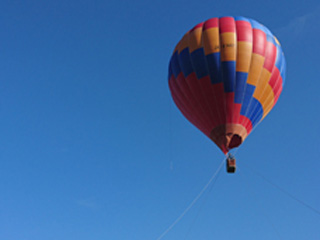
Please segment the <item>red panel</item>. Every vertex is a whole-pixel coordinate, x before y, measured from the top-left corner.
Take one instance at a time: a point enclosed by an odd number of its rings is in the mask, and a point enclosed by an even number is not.
[[[269,71],[271,73],[275,63],[276,59],[277,49],[275,45],[271,42],[267,42],[266,47],[265,60],[264,65],[263,67]]]
[[[243,124],[242,125],[247,129],[247,136],[252,130],[252,124],[249,118],[245,117],[244,115],[240,115],[239,122]]]
[[[216,113],[219,117],[219,120],[218,125],[225,124],[226,122],[226,113],[225,106],[224,91],[224,87],[223,83],[216,83],[218,84],[213,84],[212,87],[213,93],[217,101],[216,100],[217,104]]]
[[[197,98],[194,94],[194,91],[191,90],[186,81],[187,81],[184,77],[182,73],[180,74],[179,74],[176,80],[176,82],[179,87],[181,91],[184,95],[185,97],[184,101],[181,102],[184,104],[190,103],[188,104],[192,107],[190,107],[190,114],[198,117],[201,121],[204,126],[197,126],[200,127],[204,127],[208,129],[210,129],[210,127],[208,125],[209,120],[208,117],[205,112],[201,107],[201,106],[197,100]]]
[[[190,91],[191,89],[193,99],[196,101],[197,105],[198,108],[201,109],[202,115],[205,120],[207,126],[211,129],[213,129],[214,124],[212,115],[210,114],[210,110],[206,101],[206,97],[205,96],[199,80],[196,76],[197,75],[193,72],[194,73],[189,74],[187,78],[186,77],[186,82],[189,87]]]
[[[241,108],[242,104],[236,103],[234,103],[233,108],[233,118],[232,123],[239,123],[240,115]]]
[[[282,84],[282,77],[280,82],[279,80],[280,85],[279,83],[279,86],[277,88],[277,93],[275,95],[274,100],[274,104],[273,107],[275,105],[278,100],[280,95],[282,91],[282,87],[283,89]]]
[[[200,124],[194,116],[190,115],[183,105],[180,101],[175,95],[172,95],[172,97],[176,105],[184,116],[189,121],[202,132],[207,136],[210,138],[209,134],[209,131],[202,127],[200,127],[204,125],[202,124]]]
[[[204,23],[200,23],[198,24],[189,31],[191,32],[198,28],[202,28],[202,27]]]
[[[279,80],[280,76],[281,78],[280,73],[277,67],[274,67],[271,78],[270,77],[269,84],[272,88],[274,95],[276,95],[277,89],[277,85],[280,85],[278,84]]]
[[[240,20],[236,21],[237,39],[237,41],[242,41],[251,42],[253,41],[252,30],[251,24],[247,21]]]
[[[208,20],[204,23],[203,29],[205,30],[211,28],[219,27],[219,19],[217,18],[212,18]]]
[[[209,137],[211,137],[208,134],[209,131],[202,127],[200,127],[204,125],[200,123],[199,123],[197,118],[196,118],[190,114],[187,108],[181,103],[180,99],[176,96],[174,92],[172,92],[172,97],[176,105],[184,116],[187,119],[195,126],[206,135]]]
[[[266,34],[261,30],[257,29],[253,29],[253,53],[255,53],[264,56],[265,54],[266,36]]]
[[[202,114],[200,110],[191,99],[188,98],[186,93],[182,92],[181,87],[177,84],[177,80],[172,76],[169,81],[169,85],[172,95],[176,97],[176,102],[180,105],[177,105],[180,110],[186,115],[186,117],[194,122],[195,126],[199,128],[204,133],[209,136],[211,129],[209,129],[204,120]],[[182,82],[184,81],[180,81],[180,85]]]
[[[280,94],[281,93],[283,84],[281,75],[280,75],[275,85],[275,95]],[[280,90],[280,93],[279,92]]]
[[[232,17],[221,17],[219,23],[219,27],[220,33],[230,32],[234,32],[234,33],[236,32],[236,28],[234,18]]]
[[[233,112],[234,98],[234,94],[236,93],[232,92],[228,92],[230,93],[225,93],[226,105],[226,123],[232,123],[233,121]]]
[[[200,84],[202,91],[203,94],[206,101],[207,111],[208,109],[208,115],[210,115],[210,118],[212,122],[213,128],[218,125],[219,121],[219,116],[216,114],[215,113],[217,106],[217,101],[215,96],[213,92],[212,85],[209,75],[204,77],[198,80],[199,85]]]
[[[272,88],[273,89],[274,89],[279,77],[280,77],[280,73],[278,69],[278,68],[275,67],[273,70],[272,75],[269,81],[269,83]]]

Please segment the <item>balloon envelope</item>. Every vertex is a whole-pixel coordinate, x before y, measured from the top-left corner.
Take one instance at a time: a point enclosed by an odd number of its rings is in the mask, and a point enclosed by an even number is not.
[[[226,154],[230,149],[240,146],[256,125],[260,123],[275,105],[284,87],[286,63],[280,44],[274,35],[266,27],[251,19],[242,17],[222,17],[220,18],[213,18],[197,25],[185,34],[175,48],[169,64],[169,86],[173,100],[184,116],[207,136],[214,141],[219,148]]]

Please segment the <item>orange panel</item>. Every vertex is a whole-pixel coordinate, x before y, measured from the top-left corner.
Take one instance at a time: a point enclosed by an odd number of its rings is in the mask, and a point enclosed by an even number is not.
[[[183,37],[178,44],[176,48],[178,49],[178,50],[179,55],[181,51],[188,47],[188,33],[186,33]]]
[[[237,52],[236,71],[245,72],[249,72],[250,65],[251,61],[252,51],[252,43],[248,42],[240,41],[242,42],[238,42],[237,51]]]
[[[209,28],[203,32],[203,43],[204,47],[205,55],[208,55],[214,53],[220,52],[220,43],[219,28]]]
[[[191,53],[196,50],[202,47],[202,28],[196,28],[195,30],[189,33],[189,42],[188,40],[189,49],[190,53]]]
[[[256,86],[262,70],[263,69],[264,61],[265,58],[262,56],[258,54],[252,53],[252,58],[250,67],[248,76],[247,83],[252,85]]]
[[[267,99],[269,95],[273,95],[273,91],[272,87],[268,83],[271,76],[271,74],[268,70],[264,69],[263,69],[256,88],[254,93],[253,96],[255,98],[260,102],[263,108],[264,113],[265,113],[268,103],[267,104]]]
[[[221,48],[221,61],[236,61],[236,35],[235,33],[227,32],[225,33],[220,34]]]

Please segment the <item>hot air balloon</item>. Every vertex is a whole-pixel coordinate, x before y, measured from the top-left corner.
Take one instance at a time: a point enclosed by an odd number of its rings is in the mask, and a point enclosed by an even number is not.
[[[175,47],[169,63],[169,86],[173,100],[184,116],[207,136],[227,155],[231,149],[239,147],[253,130],[266,116],[275,105],[282,91],[285,81],[286,64],[283,52],[278,40],[266,27],[254,20],[243,17],[229,17],[213,18],[198,24],[186,33]]]

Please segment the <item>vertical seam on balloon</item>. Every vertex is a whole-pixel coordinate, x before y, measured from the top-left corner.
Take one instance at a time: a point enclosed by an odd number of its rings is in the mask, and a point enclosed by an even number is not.
[[[208,77],[209,75],[210,81],[210,89],[212,94],[214,98],[214,103],[210,103],[213,104],[217,107],[214,109],[217,109],[218,104],[216,96],[213,91],[212,86],[210,75],[209,65],[205,54],[203,55],[205,55],[204,59],[205,65],[207,72]],[[207,99],[207,103],[209,107],[209,109],[212,115],[212,120],[214,123],[215,115],[219,116],[218,117],[218,122],[214,124],[214,128],[215,127],[222,121],[219,111],[216,111],[216,115],[214,112],[212,109],[212,108],[208,102],[208,100]],[[202,27],[201,42],[202,42],[203,50],[204,48],[203,31],[204,31],[203,29],[205,25],[205,22]],[[219,42],[219,48],[220,46],[220,40]],[[213,129],[209,130],[212,131]]]
[[[241,106],[240,111],[240,115],[238,116],[241,116],[241,110],[243,103],[244,99],[247,86],[247,82],[249,74],[250,69],[252,62],[253,45],[253,37],[250,43],[251,43],[251,57],[250,57],[248,69],[249,69],[247,75],[244,85],[243,94],[240,102]],[[251,35],[253,35],[253,29],[250,22],[251,21],[247,21],[250,23],[251,29]],[[241,118],[239,118],[238,123],[242,125],[243,125],[243,121],[241,121]],[[238,40],[237,43],[238,45]],[[238,51],[239,47],[237,50]],[[237,81],[236,84],[237,86]]]
[[[285,81],[285,76],[286,66],[286,62],[283,51],[281,52],[283,59],[282,64],[279,70],[280,71],[280,75],[282,79],[281,87],[279,89],[276,95],[277,97],[277,98],[274,104],[276,104],[276,103],[278,100],[284,87]],[[282,51],[282,48],[281,49]]]
[[[275,93],[272,88],[272,92],[269,93],[271,94],[268,94],[265,101],[266,101],[267,105],[266,104],[266,109],[264,113],[264,115],[263,115],[261,120],[265,118],[272,109],[274,105],[275,101],[276,94]],[[270,80],[273,74],[275,74],[276,69],[279,69],[275,66],[274,65],[273,72],[270,78]],[[268,103],[267,101],[273,94],[273,101]],[[280,76],[280,74],[277,78],[275,85],[279,82]],[[272,87],[270,84],[271,83],[268,84]],[[269,79],[269,83],[270,81]]]
[[[216,76],[218,80],[218,82],[211,85],[212,87],[212,92],[214,96],[216,105],[217,107],[215,112],[217,113],[218,117],[218,124],[217,126],[221,125],[225,125],[226,121],[226,104],[225,99],[226,98],[222,97],[218,99],[216,96],[217,91],[218,92],[223,96],[224,94],[224,85],[221,73],[222,73],[221,66],[221,49],[220,30],[220,18],[216,18],[217,20],[217,35],[219,47],[218,45],[219,52],[218,50],[219,55],[219,59],[216,61],[219,61],[219,65],[217,69],[218,73]],[[206,60],[207,66],[209,66],[207,59]],[[213,52],[209,54],[213,54],[217,52]],[[212,19],[207,20],[208,21]],[[222,88],[222,89],[219,88],[223,87]],[[211,79],[211,74],[210,77]]]
[[[255,90],[256,92],[256,85],[254,91],[254,92],[253,92],[246,109],[245,110],[244,116],[246,117],[245,120],[243,120],[241,124],[246,128],[247,128],[249,123],[251,122],[252,127],[253,128],[254,128],[254,123],[252,119],[249,117],[253,114],[250,111],[249,113],[249,109],[251,109],[251,104],[252,106],[253,102],[254,97],[253,97]],[[250,22],[252,29],[253,45],[254,43],[254,35],[253,28],[254,30],[251,20]],[[253,62],[252,60],[253,60],[254,55],[252,54],[250,63],[249,72],[250,73],[251,66]],[[267,40],[266,40],[264,48],[264,60],[263,65],[265,61],[265,52]],[[257,82],[258,82],[262,73],[263,66],[260,71],[259,76]],[[246,87],[245,92],[247,88],[247,84]],[[253,129],[251,129],[251,130],[252,131]],[[250,122],[248,122],[249,120]],[[249,75],[248,76],[249,78]]]
[[[232,105],[231,118],[231,122],[229,123],[233,124],[234,122],[234,117],[235,103],[235,99],[236,85],[237,77],[236,79],[237,73],[236,66],[238,58],[237,52],[238,50],[238,39],[236,27],[236,23],[234,17],[232,17],[233,19],[234,24],[235,28],[235,33],[234,31],[235,37],[235,61],[234,78],[234,85],[233,98]]]
[[[209,119],[212,125],[215,125],[214,116],[214,114],[210,106],[210,102],[205,93],[204,95],[204,91],[203,87],[200,82],[202,80],[198,79],[199,81],[200,88],[203,95],[203,100],[204,98],[205,104],[206,106],[209,111],[210,117]],[[205,72],[207,73],[206,76],[210,79],[208,67],[207,69],[207,63],[205,53],[204,54],[204,58],[203,58],[206,68],[207,71]],[[201,38],[200,38],[203,51],[204,51],[203,38],[203,29],[204,23],[201,28]],[[212,130],[211,128],[210,132]],[[193,61],[192,62],[193,64]]]
[[[185,101],[181,101],[181,98],[180,101],[183,105],[184,102],[188,104],[184,104],[185,108],[192,112],[197,113],[196,116],[197,119],[199,119],[200,124],[203,125],[203,129],[206,129],[206,131],[209,131],[209,127],[207,125],[206,127],[205,121],[197,112],[197,107],[192,104],[194,103],[190,102],[194,99],[189,99],[186,97],[186,93],[183,91],[182,91],[181,87],[178,82],[176,78],[174,76],[174,81],[176,85],[176,86],[181,93],[183,98],[185,99]],[[197,123],[196,127],[200,129],[201,127],[200,125],[199,127]],[[184,76],[183,76],[185,81],[186,80]],[[179,60],[178,63],[180,66]],[[183,73],[179,73],[181,74],[183,75]],[[194,114],[190,114],[191,116]],[[181,65],[180,68],[181,70]],[[206,132],[205,134],[207,134]]]
[[[210,107],[207,105],[207,101],[205,97],[204,96],[202,87],[200,83],[199,82],[198,76],[196,74],[194,63],[194,62],[191,56],[190,47],[190,34],[188,34],[187,39],[189,48],[188,46],[188,50],[189,52],[188,56],[191,63],[191,66],[195,76],[196,76],[197,79],[196,84],[199,91],[200,89],[200,94],[202,95],[198,97],[202,97],[204,101],[204,104],[206,104],[208,109]],[[205,118],[205,122],[208,127],[209,131],[208,133],[210,136],[211,122],[212,121],[211,116],[206,115],[206,108],[200,103],[202,103],[201,99],[200,99],[195,95],[193,91],[191,91],[194,98],[197,102],[199,106],[199,107],[204,114],[203,114]],[[188,81],[186,81],[189,88],[190,89],[192,89],[189,85]]]
[[[265,93],[267,88],[269,87],[267,86],[271,87],[269,83],[270,80],[272,76],[275,66],[275,62],[274,60],[270,74],[270,76],[268,80],[267,79],[267,84],[264,85],[263,88],[261,95],[263,97]],[[262,116],[260,120],[255,124],[258,125],[260,123],[263,118],[264,114],[264,110],[265,111],[268,109],[263,109],[263,106],[266,101],[265,99],[264,102],[260,102],[260,103],[262,106]],[[252,118],[254,123],[257,119],[258,119],[260,111],[259,110],[259,114],[258,112],[254,112]],[[267,40],[266,44],[269,44],[270,44]],[[261,75],[260,76],[260,77],[258,81],[260,81]],[[277,47],[276,50],[277,51],[278,51]],[[266,69],[268,72],[270,71]]]
[[[221,33],[220,35],[221,24],[220,17],[219,20],[218,24],[219,30],[219,39],[220,55],[220,70],[221,72],[219,77],[223,78],[222,79],[223,87],[223,92],[224,90],[224,81],[222,73],[223,75],[223,73],[221,57],[221,49],[222,51],[221,44]],[[223,106],[225,118],[224,121],[226,121],[222,124],[225,125],[227,122],[227,108],[226,104],[225,91],[222,100],[223,98]]]
[[[200,124],[202,123],[201,117],[200,119],[199,116],[194,116],[192,113],[192,105],[188,104],[185,104],[188,102],[186,97],[183,94],[176,81],[176,79],[173,80],[169,82],[173,82],[170,84],[175,84],[177,89],[176,91],[172,88],[172,96],[178,100],[177,105],[178,107],[186,118],[190,121],[196,123],[195,126],[200,129],[200,130],[206,134],[206,128],[204,124]],[[181,94],[180,95],[177,91],[180,91]]]
[[[270,102],[267,106],[267,111],[264,115],[262,119],[264,119],[272,109],[275,105],[282,90],[282,86],[275,92],[273,92],[274,97],[273,102]],[[282,62],[280,66],[280,69],[275,65],[273,69],[274,72],[277,69],[279,71],[279,75],[276,80],[274,86],[276,86],[280,84],[282,84],[280,80],[282,79],[281,72],[281,71],[283,67],[283,63],[285,62]],[[283,53],[281,47],[280,47],[278,48],[277,49],[277,54],[281,55],[283,55]],[[284,61],[285,61],[285,59],[281,60]],[[268,98],[270,96],[269,94]],[[280,56],[282,57],[284,56]]]
[[[225,123],[223,124],[227,124],[228,123],[228,117],[230,113],[232,115],[229,118],[231,118],[231,122],[230,123],[232,122],[233,114],[233,112],[228,111],[227,102],[227,91],[226,93],[224,88],[224,98],[223,96],[224,102],[224,112],[226,117],[225,119]],[[220,50],[220,54],[222,54],[222,51],[226,51],[221,48],[222,39],[220,38],[222,37],[221,30],[221,22],[219,18],[219,36]],[[222,66],[221,56],[220,58],[220,64],[222,76],[223,84],[225,84],[224,78],[223,74],[225,74],[224,68]],[[232,110],[234,105],[234,103],[232,106]],[[227,62],[229,61],[225,61],[223,62]],[[233,19],[234,21],[234,18]],[[237,55],[236,56],[237,58]]]
[[[220,19],[221,18],[218,18],[218,22],[219,44],[220,57],[219,62],[220,60],[219,73],[219,77],[222,84],[223,92],[223,94],[224,94],[224,84],[222,74],[222,69],[221,52],[221,48],[222,50],[221,44],[220,27],[221,22]],[[223,111],[223,115],[221,121],[222,125],[225,125],[226,123],[226,111],[227,113],[226,106],[226,101],[224,95],[223,96],[222,99]]]
[[[192,112],[194,112],[201,121],[200,121],[204,128],[207,129],[205,134],[208,135],[210,130],[207,117],[204,110],[201,106],[200,102],[199,101],[196,97],[192,89],[189,85],[188,81],[186,75],[185,77],[182,71],[181,62],[179,51],[178,52],[178,63],[181,70],[181,73],[184,77],[184,82],[188,91],[189,91],[192,97],[189,100],[193,102],[194,104],[194,108],[193,106]],[[187,38],[189,38],[189,33],[187,33]],[[187,50],[189,51],[189,46],[188,44]],[[201,127],[199,126],[195,126],[199,128]],[[189,55],[189,60],[190,58],[190,53]],[[179,41],[178,45],[180,43]],[[186,94],[185,92],[184,94]],[[194,69],[193,70],[194,72]]]
[[[205,134],[206,132],[206,130],[202,127],[199,125],[199,119],[194,118],[192,114],[190,114],[190,113],[181,100],[180,101],[178,97],[173,91],[172,94],[171,94],[174,101],[177,106],[186,119],[187,119],[195,126],[201,131]]]

